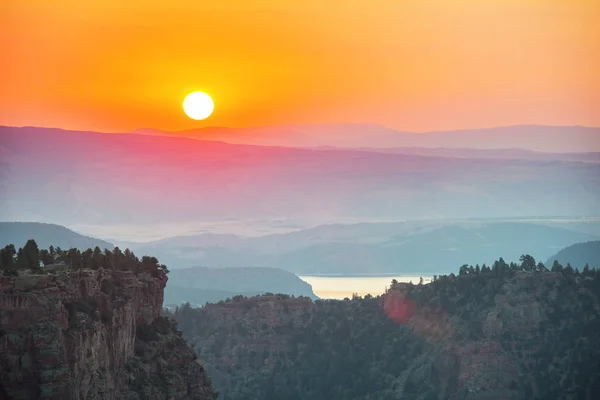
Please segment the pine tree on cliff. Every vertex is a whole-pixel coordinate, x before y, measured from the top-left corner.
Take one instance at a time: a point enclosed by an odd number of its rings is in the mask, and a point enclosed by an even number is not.
[[[16,263],[18,269],[30,269],[36,271],[40,269],[40,252],[37,243],[32,238],[26,242],[25,246],[17,251]]]
[[[8,276],[15,275],[17,267],[15,259],[16,252],[15,245],[9,244],[0,250],[0,269],[3,270],[3,275]]]
[[[23,248],[24,253],[26,258],[26,262],[27,268],[33,270],[31,271],[39,272],[40,268],[40,251],[38,246],[34,239],[28,240]]]
[[[546,271],[546,272],[548,271],[544,264],[542,262],[538,262],[536,271],[541,272]]]
[[[520,266],[522,270],[527,271],[534,271],[536,268],[536,262],[534,258],[530,255],[521,255],[520,259],[518,260],[522,262]]]
[[[113,270],[121,270],[123,265],[124,255],[120,248],[118,246],[116,247],[115,247],[112,253],[112,262]]]
[[[108,249],[105,249],[103,253],[104,255],[104,268],[107,269],[111,270],[115,270],[114,257],[113,253]]]
[[[103,253],[101,249],[97,246],[96,246],[93,251],[92,256],[92,269],[99,269],[99,268],[104,266],[105,264],[105,258]]]
[[[567,263],[566,267],[564,269],[564,273],[568,275],[574,275],[575,271],[572,267],[570,263]]]
[[[78,249],[72,248],[68,250],[67,255],[68,264],[71,268],[80,269],[78,268],[83,268],[83,258],[80,251]]]
[[[17,270],[26,269],[26,260],[23,248],[19,248],[16,253],[15,264],[16,262],[16,266]]]
[[[553,265],[551,269],[552,272],[562,272],[563,268],[563,266],[557,261],[559,260],[554,260]]]
[[[54,263],[54,258],[53,249],[51,249],[51,251],[44,249],[40,249],[40,259],[44,266],[46,266]]]

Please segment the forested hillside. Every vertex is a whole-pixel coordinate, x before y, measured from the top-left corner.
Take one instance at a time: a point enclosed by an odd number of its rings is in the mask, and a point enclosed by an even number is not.
[[[145,271],[155,273],[159,271],[169,272],[166,266],[160,263],[156,257],[146,256],[139,258],[127,248],[123,251],[116,247],[112,250],[107,249],[103,251],[98,247],[82,251],[76,248],[64,249],[52,246],[40,249],[35,239],[28,239],[24,246],[18,248],[12,243],[0,248],[0,275],[9,276],[17,276],[23,274],[66,273],[74,271],[87,269],[94,270],[100,269],[119,270],[125,270],[137,272]]]
[[[458,273],[436,277],[432,283],[416,285],[393,282],[389,291],[381,296],[349,299],[345,301],[317,300],[276,295],[268,295],[249,298],[240,297],[197,309],[184,305],[172,313],[187,340],[194,345],[222,399],[342,399],[347,400],[424,399],[600,399],[600,272],[594,269],[578,270],[555,263],[549,270],[529,256],[522,256],[519,264],[507,264],[501,259],[490,266],[462,266]]]

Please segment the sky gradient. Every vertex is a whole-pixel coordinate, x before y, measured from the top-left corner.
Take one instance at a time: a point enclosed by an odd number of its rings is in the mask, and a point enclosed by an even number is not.
[[[126,131],[146,127],[173,131],[208,126],[238,127],[282,124],[356,122],[381,124],[397,129],[418,131],[528,124],[600,126],[600,26],[600,0],[339,0],[315,1],[248,0],[212,1],[186,0],[4,0],[0,6],[0,125],[29,125],[105,131]],[[186,94],[197,89],[208,92],[215,101],[215,113],[204,122],[187,119],[180,104]]]

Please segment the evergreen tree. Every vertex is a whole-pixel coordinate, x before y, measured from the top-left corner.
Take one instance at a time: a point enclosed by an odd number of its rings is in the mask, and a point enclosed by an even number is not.
[[[15,258],[16,252],[14,245],[10,244],[0,250],[0,267],[3,271],[3,274],[8,276],[16,274],[17,266]]]
[[[38,269],[40,266],[40,251],[36,242],[32,238],[26,242],[26,243],[23,249],[26,257],[27,263],[28,268],[33,269]]]
[[[588,266],[588,263],[586,263],[583,269],[583,275],[584,277],[591,276],[589,264]]]
[[[568,275],[574,275],[575,271],[574,270],[570,264],[571,263],[567,263],[567,264],[564,269],[564,273]]]
[[[16,267],[18,270],[22,270],[27,268],[27,261],[25,253],[22,247],[17,250],[16,254],[16,258],[15,263],[16,261]]]
[[[524,254],[518,259],[521,263],[520,268],[525,271],[534,271],[536,267],[536,262],[534,258],[530,255],[526,255]]]
[[[54,263],[54,255],[48,250],[44,249],[40,249],[40,259],[44,266],[46,266]]]
[[[541,262],[540,261],[537,265],[536,270],[539,272],[548,271],[544,264]]]
[[[554,260],[551,270],[553,272],[562,272],[563,268],[563,266],[557,261],[559,260]]]
[[[104,255],[101,250],[98,246],[96,246],[93,251],[92,255],[92,259],[91,268],[94,269],[98,269],[103,266],[104,262]]]

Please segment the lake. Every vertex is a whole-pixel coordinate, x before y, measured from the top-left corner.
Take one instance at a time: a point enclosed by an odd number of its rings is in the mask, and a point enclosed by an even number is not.
[[[419,284],[420,276],[393,275],[387,276],[298,276],[303,280],[312,285],[313,292],[319,297],[325,299],[338,299],[351,298],[354,292],[360,296],[364,296],[368,294],[375,296],[382,294],[389,287],[392,280],[395,279],[399,282],[411,282],[414,284]],[[428,275],[422,275],[424,283],[428,283],[433,277]]]

